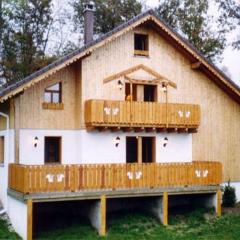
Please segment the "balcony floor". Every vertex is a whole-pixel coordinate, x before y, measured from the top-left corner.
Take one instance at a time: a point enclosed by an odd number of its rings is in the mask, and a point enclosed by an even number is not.
[[[125,189],[111,190],[113,189],[101,190],[87,190],[72,192],[69,191],[63,192],[27,193],[28,194],[21,193],[11,189],[8,189],[8,195],[17,199],[21,201],[25,201],[31,198],[35,202],[49,202],[60,201],[73,200],[96,199],[100,199],[103,194],[108,198],[140,197],[145,196],[145,197],[150,196],[162,196],[164,192],[168,192],[169,195],[178,195],[193,194],[216,193],[222,187],[219,185],[209,185],[207,186],[191,186],[179,187],[157,188]]]

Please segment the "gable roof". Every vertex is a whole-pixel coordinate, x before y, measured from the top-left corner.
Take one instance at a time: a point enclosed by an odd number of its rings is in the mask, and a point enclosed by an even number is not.
[[[18,82],[11,85],[0,91],[0,103],[8,99],[30,87],[36,83],[46,78],[67,66],[86,56],[98,48],[117,38],[118,37],[123,34],[142,24],[149,24],[153,27],[171,44],[187,57],[188,57],[193,64],[193,66],[207,75],[211,79],[221,88],[235,99],[240,104],[240,87],[229,78],[219,69],[209,61],[186,40],[170,27],[163,19],[159,18],[153,10],[149,10],[140,14],[128,21],[120,25],[111,31],[85,45],[81,48],[71,53],[41,69]]]

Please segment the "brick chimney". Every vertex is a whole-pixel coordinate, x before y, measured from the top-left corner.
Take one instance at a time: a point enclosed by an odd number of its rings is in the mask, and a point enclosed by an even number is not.
[[[94,6],[93,2],[88,2],[90,3],[85,4],[84,9],[84,44],[87,44],[93,40],[93,32],[94,14]]]

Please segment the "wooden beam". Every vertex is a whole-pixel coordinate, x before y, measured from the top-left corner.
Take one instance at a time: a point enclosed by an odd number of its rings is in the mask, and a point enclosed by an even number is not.
[[[163,225],[166,226],[168,225],[168,194],[169,193],[165,192],[163,194]]]
[[[136,71],[141,69],[148,73],[156,78],[156,79],[153,80],[158,81],[154,83],[159,83],[166,82],[171,86],[174,88],[177,88],[177,84],[171,81],[165,77],[158,73],[154,70],[142,64],[140,64],[135,66],[120,72],[112,75],[104,79],[103,82],[104,84],[109,82],[118,78],[125,77],[129,82],[134,83],[140,83],[137,81],[141,81],[143,85],[143,80],[146,85],[146,82],[151,83],[152,80],[147,81],[142,79],[142,80],[132,79],[129,77],[127,75],[132,73]]]
[[[146,132],[152,132],[156,131],[156,128],[154,127],[147,127],[146,130]]]
[[[219,189],[216,194],[217,201],[216,206],[216,213],[218,217],[220,217],[222,213],[221,206],[221,200],[222,194],[220,189]]]
[[[188,133],[197,133],[197,129],[195,128],[190,128],[189,130],[188,128]]]
[[[117,132],[121,130],[121,128],[119,127],[113,127],[109,129],[112,131],[110,132]]]
[[[144,127],[136,127],[135,129],[134,127],[134,132],[143,132],[144,131]]]
[[[131,127],[125,127],[121,130],[123,130],[123,132],[129,132],[133,130],[133,128]]]
[[[191,64],[191,69],[199,69],[202,64],[200,61],[198,61]]]
[[[27,240],[32,240],[33,235],[32,231],[33,233],[33,204],[32,199],[28,199],[27,202]]]
[[[157,128],[157,132],[166,132],[168,130],[164,127],[160,128]]]
[[[107,83],[113,80],[124,76],[131,73],[136,71],[142,68],[142,66],[144,65],[140,64],[138,65],[137,65],[133,67],[129,68],[118,73],[112,75],[108,77],[103,80],[103,83]]]
[[[99,235],[102,236],[106,236],[106,196],[104,195],[102,195],[100,199],[100,226]]]

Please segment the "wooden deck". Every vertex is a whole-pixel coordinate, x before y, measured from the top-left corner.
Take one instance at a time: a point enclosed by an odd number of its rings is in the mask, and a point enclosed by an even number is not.
[[[105,127],[120,127],[143,128],[180,128],[195,129],[199,126],[200,122],[200,106],[191,104],[181,104],[149,102],[114,101],[104,100],[89,100],[85,102],[85,123],[88,128]]]
[[[218,162],[211,162],[199,162],[185,163],[171,163],[167,164],[154,163],[132,164],[118,164],[74,165],[28,165],[10,164],[9,169],[9,189],[26,194],[31,193],[62,192],[74,192],[90,190],[113,190],[136,189],[146,189],[179,187],[206,186],[212,186],[221,184],[222,180],[222,165]]]

